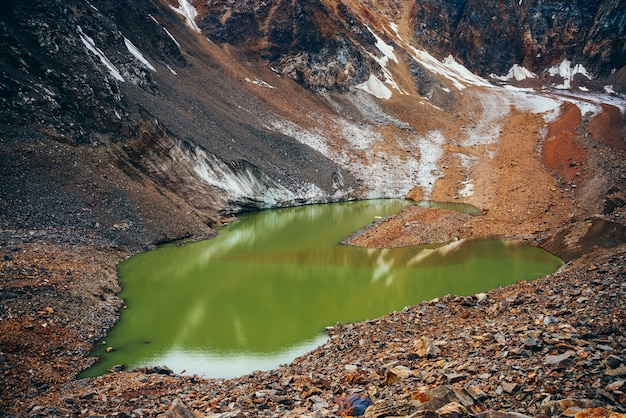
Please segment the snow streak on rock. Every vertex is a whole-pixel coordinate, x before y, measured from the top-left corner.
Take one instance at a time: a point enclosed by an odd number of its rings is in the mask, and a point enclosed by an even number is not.
[[[458,90],[463,90],[469,85],[488,87],[494,87],[488,81],[472,73],[466,68],[456,62],[452,56],[448,56],[442,63],[426,51],[411,46],[409,51],[412,52],[414,59],[426,68],[433,73],[444,77],[453,83]]]
[[[149,17],[162,28],[165,32],[176,45],[180,50],[181,46],[180,44],[168,30],[163,26],[150,14],[148,14]]]
[[[385,68],[388,61],[394,61],[397,65],[398,61],[396,56],[393,51],[394,51],[393,46],[387,44],[378,36],[370,29],[368,28],[377,41],[375,45],[383,55],[383,57],[379,59],[379,63],[381,67]]]
[[[262,87],[273,89],[275,88],[275,87],[264,81],[256,78],[253,80],[247,77],[246,76],[245,81]]]
[[[124,82],[125,80],[119,71],[99,48],[97,48],[93,39],[84,33],[81,27],[77,26],[78,33],[85,47],[99,58],[102,64],[106,66],[109,72],[113,77],[119,81]]]
[[[130,53],[147,68],[155,72],[156,72],[156,70],[154,66],[148,61],[134,44],[128,39],[124,37],[124,41],[127,48]]]

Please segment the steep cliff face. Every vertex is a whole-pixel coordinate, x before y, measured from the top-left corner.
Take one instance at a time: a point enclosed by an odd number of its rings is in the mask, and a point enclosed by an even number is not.
[[[607,0],[600,2],[579,1],[495,0],[484,1],[472,0],[427,0],[414,3],[411,15],[411,23],[417,42],[441,57],[452,54],[471,70],[484,76],[491,74],[505,74],[515,64],[522,65],[534,72],[539,73],[566,59],[583,66],[592,74],[602,79],[606,79],[626,65],[625,48],[626,4],[625,0]]]
[[[123,101],[121,87],[127,82],[157,95],[158,88],[148,64],[139,63],[134,55],[140,50],[149,51],[154,59],[179,65],[184,64],[184,59],[173,42],[162,29],[145,20],[158,9],[148,3],[131,6],[128,2],[100,3],[98,8],[86,2],[36,2],[8,2],[0,18],[0,37],[3,47],[0,53],[0,100],[3,108],[0,119],[6,125],[38,126],[43,133],[59,140],[77,144],[84,144],[116,141],[112,137],[115,131],[125,138],[136,131],[137,121],[129,112],[128,104]],[[138,22],[147,24],[140,31],[136,30]]]

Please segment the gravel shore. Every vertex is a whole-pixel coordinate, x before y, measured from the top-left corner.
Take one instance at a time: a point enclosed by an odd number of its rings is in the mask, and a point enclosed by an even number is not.
[[[403,416],[467,416],[483,414],[487,411],[507,411],[525,415],[571,416],[593,412],[594,416],[625,413],[625,351],[626,244],[616,249],[594,253],[583,262],[566,265],[556,273],[531,282],[524,282],[469,297],[447,296],[395,312],[378,319],[355,324],[337,324],[327,329],[330,339],[321,347],[276,370],[256,373],[232,380],[177,376],[165,367],[113,373],[99,378],[73,381],[54,388],[38,399],[22,403],[23,411],[32,416],[155,416],[172,409],[196,415],[163,415],[173,416],[241,417],[246,416],[349,416],[363,414],[368,417]]]

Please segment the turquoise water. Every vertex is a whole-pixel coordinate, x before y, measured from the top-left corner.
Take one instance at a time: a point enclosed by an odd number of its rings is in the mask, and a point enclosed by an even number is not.
[[[353,322],[377,317],[404,307],[447,294],[469,295],[524,279],[533,279],[552,272],[562,264],[559,259],[540,249],[519,243],[496,240],[457,241],[437,248],[409,247],[390,249],[363,249],[338,244],[347,236],[382,216],[394,214],[410,203],[404,200],[373,200],[297,207],[264,211],[241,216],[239,220],[220,230],[219,236],[213,239],[183,246],[169,246],[135,256],[118,266],[123,289],[120,295],[129,308],[122,311],[120,321],[92,354],[100,356],[99,362],[82,375],[89,376],[102,374],[113,365],[124,364],[129,368],[151,365],[166,365],[176,372],[214,377],[235,377],[258,369],[267,370],[289,361],[325,342],[323,329],[338,322]],[[116,351],[106,352],[105,347],[113,347]]]

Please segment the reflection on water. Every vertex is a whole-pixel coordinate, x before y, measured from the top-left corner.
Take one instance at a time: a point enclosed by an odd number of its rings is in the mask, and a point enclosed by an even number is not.
[[[294,360],[297,356],[310,351],[323,344],[328,339],[325,335],[320,333],[316,338],[282,350],[270,353],[240,352],[234,351],[226,353],[215,352],[207,350],[193,350],[173,349],[154,357],[146,358],[143,364],[158,365],[166,365],[171,369],[177,371],[194,372],[190,374],[202,374],[216,377],[233,378],[247,374],[254,370],[269,370],[275,368],[279,365],[288,363]]]
[[[392,215],[409,203],[403,200],[377,200],[271,210],[246,215],[222,230],[217,238],[181,247],[170,246],[136,256],[120,265],[120,278],[124,289],[121,295],[129,307],[96,352],[102,359],[84,375],[103,374],[108,367],[122,363],[130,367],[150,365],[167,365],[175,371],[214,377],[232,377],[260,369],[269,369],[290,361],[324,341],[322,329],[337,322],[354,322],[376,317],[404,307],[450,293],[468,295],[524,279],[532,279],[554,271],[561,264],[558,259],[539,249],[518,243],[489,240],[457,241],[437,248],[413,247],[377,250],[344,246],[337,244],[349,234],[373,221],[376,217]],[[103,349],[110,345],[117,350],[109,353]]]

